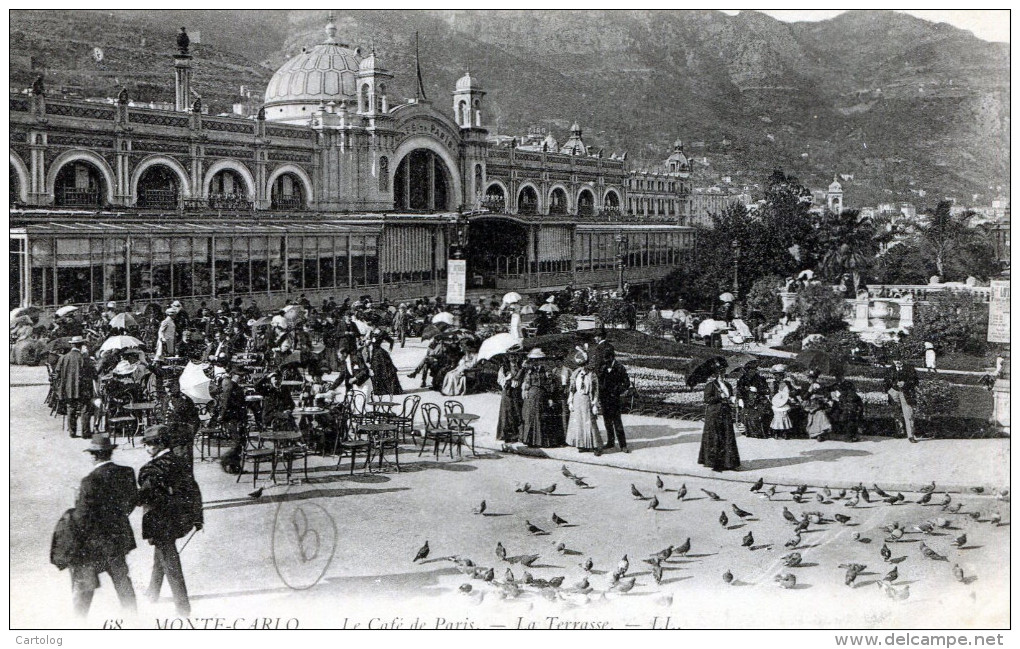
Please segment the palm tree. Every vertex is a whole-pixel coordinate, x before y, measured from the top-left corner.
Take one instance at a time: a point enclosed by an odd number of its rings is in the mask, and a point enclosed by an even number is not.
[[[826,213],[819,227],[818,240],[823,251],[820,268],[826,277],[836,280],[846,273],[852,274],[855,294],[860,284],[861,275],[871,266],[878,248],[875,229],[871,219],[861,217],[858,210],[845,210],[839,214]]]

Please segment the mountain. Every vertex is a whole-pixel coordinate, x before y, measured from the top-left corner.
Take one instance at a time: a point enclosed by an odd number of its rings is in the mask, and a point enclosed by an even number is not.
[[[383,64],[396,74],[391,94],[414,96],[414,32],[420,33],[420,58],[429,100],[445,109],[456,80],[468,69],[486,88],[486,117],[491,131],[518,135],[532,127],[548,129],[562,141],[572,120],[583,125],[586,140],[609,153],[626,151],[638,165],[658,163],[676,137],[684,139],[688,152],[709,163],[698,165],[698,183],[714,184],[727,175],[737,184],[760,182],[773,167],[782,167],[813,187],[826,187],[834,173],[854,175],[844,186],[850,206],[907,200],[923,206],[949,194],[967,203],[975,192],[987,200],[1009,182],[1009,45],[981,41],[968,32],[890,11],[849,11],[827,21],[787,24],[755,11],[732,16],[714,11],[387,11],[347,10],[336,12],[339,38],[366,51],[374,47]],[[35,56],[50,85],[75,77],[111,87],[110,77],[151,94],[173,95],[169,59],[178,25],[203,32],[196,58],[196,87],[218,112],[236,100],[240,84],[261,90],[278,65],[323,36],[324,11],[180,11],[50,12],[11,11],[11,50]],[[105,48],[105,71],[98,73],[88,54],[93,45]],[[31,75],[17,69],[12,55],[12,84],[24,83]]]

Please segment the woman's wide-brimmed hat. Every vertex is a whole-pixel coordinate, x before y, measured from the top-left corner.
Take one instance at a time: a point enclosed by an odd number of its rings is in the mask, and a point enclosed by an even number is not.
[[[112,373],[116,375],[128,375],[133,374],[137,367],[137,365],[126,360],[121,360],[113,370]]]
[[[547,358],[541,348],[534,348],[528,353],[527,358],[530,359],[542,359]]]
[[[574,362],[579,366],[583,366],[587,363],[589,358],[587,353],[582,350],[577,350],[573,357]]]

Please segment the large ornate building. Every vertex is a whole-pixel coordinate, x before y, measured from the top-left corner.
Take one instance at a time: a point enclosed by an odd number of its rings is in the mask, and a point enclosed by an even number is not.
[[[176,79],[176,111],[134,107],[125,93],[109,104],[49,98],[40,82],[29,92],[10,96],[11,304],[51,305],[113,300],[218,299],[250,295],[265,304],[280,304],[290,294],[371,294],[400,299],[444,293],[447,258],[461,254],[467,258],[469,288],[535,290],[582,284],[614,285],[622,261],[628,283],[645,284],[667,272],[694,244],[693,228],[687,227],[690,164],[678,146],[659,172],[631,172],[625,160],[592,155],[576,125],[566,145],[550,151],[493,143],[485,127],[485,93],[468,73],[455,84],[451,106],[436,106],[424,98],[391,102],[386,85],[393,78],[374,51],[367,55],[338,41],[331,22],[325,40],[289,60],[270,80],[257,118],[211,117],[190,101],[192,60],[185,37],[173,62]]]

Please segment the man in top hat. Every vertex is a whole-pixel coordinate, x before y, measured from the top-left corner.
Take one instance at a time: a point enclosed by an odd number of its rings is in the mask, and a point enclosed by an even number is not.
[[[612,448],[618,439],[620,448],[625,453],[630,453],[627,443],[622,422],[621,409],[621,397],[632,386],[625,366],[617,361],[614,350],[610,347],[605,354],[606,365],[598,376],[599,384],[599,403],[606,433],[606,448]]]
[[[600,325],[595,331],[594,336],[594,342],[592,346],[588,351],[591,369],[599,375],[608,363],[608,356],[611,352],[615,354],[615,349],[611,343],[607,340],[607,333],[604,325]]]
[[[202,500],[200,491],[184,461],[170,451],[169,431],[164,424],[148,427],[143,436],[143,442],[152,459],[139,470],[138,481],[139,485],[138,498],[145,511],[142,521],[142,536],[154,546],[154,562],[147,598],[153,602],[158,600],[164,577],[169,582],[178,616],[190,615],[190,605],[176,540],[187,535],[192,529],[201,530],[203,525]]]
[[[171,306],[165,310],[166,316],[159,326],[157,336],[157,345],[155,357],[160,359],[164,356],[175,356],[176,330],[176,325],[174,317],[179,311],[176,307]]]
[[[79,554],[70,565],[73,603],[76,614],[84,617],[89,611],[95,589],[100,587],[98,575],[104,571],[110,576],[122,607],[132,612],[136,611],[136,599],[125,557],[136,545],[129,517],[136,505],[138,496],[133,468],[112,463],[112,454],[117,445],[111,443],[107,435],[97,434],[85,451],[92,456],[94,467],[81,481],[72,515],[72,521],[77,532]]]
[[[401,303],[398,308],[395,314],[392,322],[393,334],[400,343],[401,348],[404,348],[407,334],[408,324],[408,318],[407,307],[405,303]]]
[[[54,398],[67,415],[67,424],[71,437],[77,437],[78,419],[82,421],[81,437],[91,438],[91,420],[93,409],[92,400],[98,391],[98,378],[96,370],[90,358],[84,353],[85,341],[81,336],[74,336],[70,340],[71,349],[60,358],[54,370]]]

